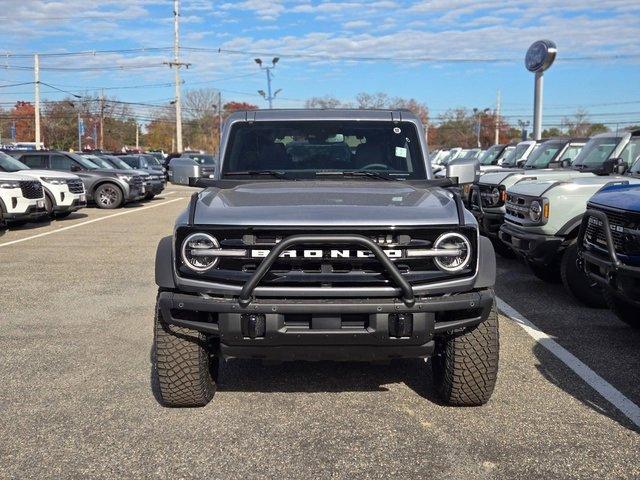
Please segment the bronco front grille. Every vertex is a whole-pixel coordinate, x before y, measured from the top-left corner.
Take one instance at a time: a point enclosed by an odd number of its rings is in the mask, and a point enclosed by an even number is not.
[[[640,214],[633,212],[629,212],[603,208],[590,205],[588,207],[595,210],[599,210],[606,214],[609,224],[615,251],[620,254],[629,255],[636,255],[640,254]],[[585,240],[589,243],[603,249],[607,248],[603,222],[595,217],[588,217],[585,233]]]
[[[37,181],[21,181],[19,182],[22,194],[25,198],[30,199],[35,199],[42,198],[44,194],[43,192],[43,188],[41,183]]]
[[[320,234],[358,233],[372,239],[383,249],[396,265],[403,277],[413,285],[426,284],[444,280],[472,276],[476,271],[477,229],[470,227],[454,227],[413,230],[392,230],[374,229],[356,232],[334,229],[322,231],[317,229],[281,230],[252,229],[244,230],[197,229],[213,235],[219,242],[222,249],[247,249],[246,258],[232,258],[222,257],[215,267],[201,274],[195,273],[182,263],[180,248],[184,239],[195,230],[185,228],[179,229],[176,235],[176,268],[181,277],[191,278],[239,286],[247,282],[263,259],[274,246],[289,236],[303,233],[311,235]],[[261,286],[302,286],[306,287],[387,286],[392,284],[387,273],[378,260],[356,245],[315,245],[296,245],[295,249],[298,253],[295,258],[288,256],[281,256],[260,283]],[[413,248],[430,249],[440,234],[454,230],[465,234],[472,246],[472,260],[466,268],[455,274],[447,273],[438,269],[433,259],[410,257],[407,251]],[[305,250],[309,256],[305,258]]]
[[[81,194],[85,192],[84,185],[81,179],[71,179],[71,180],[67,180],[67,184],[70,192],[76,194]]]

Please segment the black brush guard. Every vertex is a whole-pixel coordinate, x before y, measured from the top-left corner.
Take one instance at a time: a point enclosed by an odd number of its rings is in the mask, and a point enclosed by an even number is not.
[[[621,274],[628,277],[640,278],[640,267],[636,267],[631,265],[627,265],[620,260],[617,255],[608,217],[605,213],[597,210],[588,209],[583,216],[582,222],[577,239],[577,244],[580,250],[580,261],[585,272],[591,279],[606,287],[614,287],[613,281],[616,274]],[[588,223],[590,218],[595,218],[602,222],[602,227],[606,245],[607,258],[603,258],[602,255],[597,255],[585,249],[585,239]],[[604,276],[600,273],[588,268],[588,264],[592,264],[598,267],[604,271]],[[634,300],[630,298],[629,301],[640,307],[640,301]]]
[[[268,272],[281,254],[287,249],[297,244],[330,244],[337,245],[353,244],[368,248],[384,268],[393,282],[402,290],[402,299],[406,306],[410,307],[414,305],[415,301],[413,289],[407,280],[403,278],[397,267],[374,241],[362,235],[293,235],[278,243],[262,261],[250,279],[244,285],[239,296],[238,302],[244,309],[250,305],[253,292],[263,278]]]

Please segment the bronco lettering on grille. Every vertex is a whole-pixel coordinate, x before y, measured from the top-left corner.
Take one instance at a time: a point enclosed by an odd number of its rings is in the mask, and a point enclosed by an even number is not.
[[[372,252],[365,250],[333,249],[329,250],[315,249],[303,250],[287,250],[282,253],[281,257],[295,258],[314,259],[330,258],[335,259],[344,258],[342,259],[361,258],[371,258],[374,256]],[[263,258],[268,256],[271,250],[261,249],[255,249],[251,251],[251,258]],[[402,250],[395,249],[393,250],[384,250],[385,254],[391,258],[401,258],[403,254]]]

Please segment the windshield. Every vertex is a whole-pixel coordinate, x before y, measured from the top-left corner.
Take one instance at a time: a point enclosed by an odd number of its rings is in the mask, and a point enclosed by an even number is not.
[[[88,159],[77,154],[70,152],[65,153],[65,154],[79,163],[84,167],[90,170],[96,169],[100,168],[100,167]]]
[[[158,159],[154,156],[149,154],[144,154],[146,155],[141,155],[142,158],[146,159],[150,166],[151,165],[161,165],[161,164]]]
[[[495,162],[498,157],[502,152],[504,148],[504,145],[494,145],[485,151],[481,158],[480,156],[479,163],[482,165],[490,165],[495,164]]]
[[[525,168],[540,169],[549,167],[548,166],[555,158],[560,151],[564,144],[561,142],[545,142],[529,156],[525,164]]]
[[[527,151],[531,144],[527,143],[523,144],[522,143],[517,145],[515,149],[510,150],[505,156],[502,163],[502,166],[515,166],[518,160],[522,158]]]
[[[114,167],[108,162],[97,156],[93,155],[86,155],[85,158],[96,164],[98,167],[103,168],[110,169],[114,169]]]
[[[21,170],[28,170],[29,168],[28,166],[8,155],[3,152],[0,152],[0,170],[7,172],[15,172]]]
[[[574,166],[597,167],[607,160],[620,141],[622,137],[599,137],[589,140],[575,160],[573,164]]]
[[[119,158],[115,156],[106,155],[102,157],[105,159],[117,168],[122,169],[128,170],[131,169],[131,166]]]
[[[213,155],[199,154],[190,154],[186,156],[192,159],[198,163],[203,164],[214,164],[216,163],[216,159]]]
[[[288,177],[313,178],[320,172],[375,171],[385,175],[401,178],[426,179],[426,170],[415,125],[409,122],[395,123],[388,121],[283,121],[235,124],[232,129],[224,160],[223,177],[240,172],[278,171],[285,173]],[[326,178],[336,178],[335,174]]]
[[[637,170],[638,167],[637,161],[640,157],[640,137],[632,137],[621,153],[620,156],[628,166],[633,164]]]

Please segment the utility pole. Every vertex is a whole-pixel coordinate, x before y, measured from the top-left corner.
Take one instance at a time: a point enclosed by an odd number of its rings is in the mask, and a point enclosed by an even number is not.
[[[135,138],[136,146],[136,150],[139,150],[139,125],[136,121],[136,133]]]
[[[78,151],[82,153],[82,136],[84,133],[84,128],[83,121],[81,117],[80,111],[78,111],[77,116],[78,139]]]
[[[191,65],[187,63],[181,63],[179,57],[179,0],[174,0],[174,56],[173,61],[164,63],[175,69],[175,98],[174,100],[176,112],[176,151],[182,154],[183,148],[182,130],[181,107],[181,97],[180,86],[181,82],[179,73],[180,67],[184,66],[187,68]]]
[[[261,69],[266,71],[267,81],[267,94],[262,90],[257,91],[264,99],[268,101],[269,107],[271,110],[273,107],[273,101],[276,97],[278,93],[282,91],[282,89],[277,89],[272,95],[272,88],[271,84],[272,80],[272,75],[271,71],[275,68],[279,60],[278,56],[272,59],[272,66],[263,66],[263,61],[259,58],[254,59]]]
[[[100,132],[99,139],[100,137],[99,145],[100,151],[104,150],[104,115],[105,109],[104,92],[104,88],[101,92],[100,101],[100,119],[99,124]]]
[[[41,146],[40,116],[40,76],[39,59],[39,55],[35,53],[34,58],[35,102],[35,106],[34,110],[35,114],[35,146],[36,150],[40,150]]]
[[[499,144],[500,119],[501,96],[500,90],[498,90],[497,93],[496,103],[495,122],[495,134],[494,143],[495,145]]]

